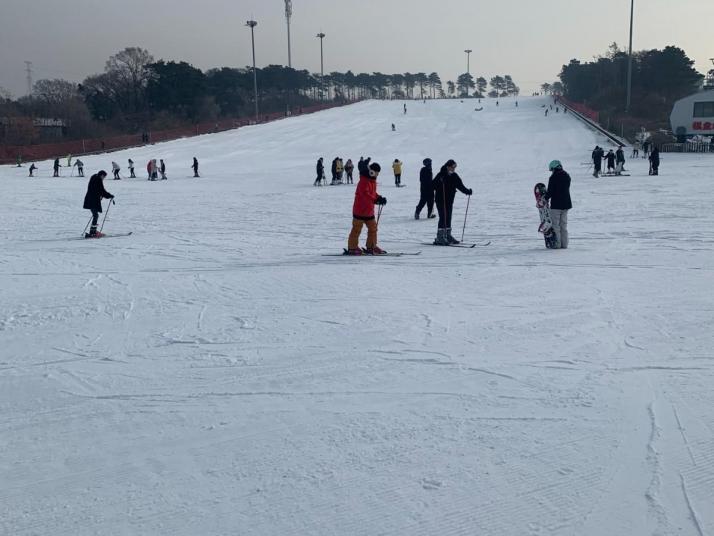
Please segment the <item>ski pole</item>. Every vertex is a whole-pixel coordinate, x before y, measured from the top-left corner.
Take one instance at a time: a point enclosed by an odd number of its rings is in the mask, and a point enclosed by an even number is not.
[[[84,237],[86,233],[87,229],[89,226],[92,220],[93,216],[90,216],[90,219],[89,219],[81,236]]]
[[[464,238],[466,222],[469,208],[470,200],[471,195],[469,195],[467,199],[467,205],[464,220],[464,225],[463,225],[461,241],[463,242]]]
[[[109,203],[108,203],[106,212],[102,222],[102,224],[99,230],[100,234],[103,229],[104,224],[107,218],[111,205],[114,204],[114,199],[112,198]]]
[[[377,218],[377,222],[376,223],[378,224],[380,219],[383,208],[384,205],[379,205]]]

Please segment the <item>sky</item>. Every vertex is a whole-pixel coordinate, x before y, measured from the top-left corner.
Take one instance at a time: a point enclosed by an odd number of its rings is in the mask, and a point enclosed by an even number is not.
[[[291,27],[292,67],[320,71],[320,48],[316,33],[324,32],[325,71],[381,72],[385,73],[438,72],[445,83],[466,71],[466,49],[472,49],[470,71],[475,76],[512,75],[524,95],[537,90],[542,83],[555,81],[562,66],[574,58],[586,61],[605,52],[613,41],[627,48],[630,0],[499,0],[294,0]],[[258,22],[255,32],[257,66],[287,63],[287,35],[283,0],[0,0],[0,85],[17,97],[28,93],[24,60],[33,61],[33,79],[62,78],[77,82],[102,71],[108,57],[128,46],[144,47],[157,59],[186,61],[201,69],[226,66],[243,67],[252,64],[250,30],[244,23],[251,18]],[[714,19],[714,0],[635,0],[635,50],[679,46],[695,61],[695,67],[704,74],[713,67],[709,59],[714,57],[711,24]]]

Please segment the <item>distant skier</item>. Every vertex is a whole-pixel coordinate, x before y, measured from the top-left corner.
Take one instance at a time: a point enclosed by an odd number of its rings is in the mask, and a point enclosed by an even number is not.
[[[552,223],[556,236],[556,243],[553,249],[561,248],[565,250],[568,246],[568,237],[567,222],[568,212],[572,207],[572,203],[570,195],[570,189],[571,179],[568,173],[564,171],[560,160],[552,160],[549,165],[549,170],[552,172],[548,183],[547,191],[545,198],[550,200],[550,212]]]
[[[319,157],[316,166],[316,172],[317,176],[313,184],[315,186],[321,186],[324,178],[324,170],[323,157]]]
[[[406,116],[407,113],[407,105],[405,102],[403,106],[403,111]]]
[[[620,173],[624,171],[625,159],[624,150],[621,144],[616,151],[616,173]]]
[[[631,158],[638,158],[639,156],[639,149],[640,143],[641,142],[637,141],[633,144],[632,155],[631,153]]]
[[[447,246],[451,244],[459,244],[459,241],[454,238],[451,233],[451,220],[456,190],[460,191],[466,195],[472,195],[473,191],[465,187],[459,175],[455,172],[457,165],[455,161],[450,159],[443,165],[433,181],[433,188],[435,192],[435,201],[437,210],[439,214],[437,238],[434,241],[434,245]]]
[[[394,123],[392,123],[391,126],[392,131],[396,131],[396,128]]]
[[[549,112],[549,111],[546,107],[545,112],[545,117],[547,117]]]
[[[337,165],[338,157],[335,157],[332,162],[331,165],[331,172],[332,176],[331,185],[335,185],[337,182]]]
[[[649,157],[650,149],[650,145],[651,145],[649,140],[645,140],[643,144],[643,158],[647,158]]]
[[[399,188],[401,185],[401,179],[402,169],[403,163],[399,159],[395,159],[392,165],[395,181],[395,185]]]
[[[191,166],[194,172],[194,178],[199,178],[199,171],[198,173],[199,167],[199,163],[196,157],[193,157],[193,161],[192,166]]]
[[[120,166],[114,161],[112,161],[112,170],[114,178],[113,180],[120,180],[120,175],[119,177],[120,170]]]
[[[102,207],[101,202],[103,198],[114,199],[114,196],[104,189],[103,180],[107,174],[103,169],[96,174],[91,176],[88,186],[84,201],[83,208],[91,211],[92,215],[91,227],[89,233],[85,233],[85,238],[97,238],[103,235],[97,231],[98,214],[102,212]]]
[[[598,178],[602,170],[602,160],[604,156],[604,150],[596,145],[596,146],[592,153],[591,157],[593,161],[594,168],[593,177]]]
[[[128,166],[130,173],[130,178],[136,178],[134,167],[134,163],[132,159],[130,157],[128,160]]]
[[[166,171],[166,166],[163,160],[164,159],[160,159],[160,165],[159,169],[161,174],[161,180],[167,180]]]
[[[344,167],[346,174],[346,183],[349,184],[353,184],[353,175],[354,165],[351,159],[350,160],[349,158]]]
[[[59,177],[59,169],[61,166],[59,162],[59,158],[57,158],[54,160],[53,169],[53,177]]]
[[[650,175],[654,175],[657,176],[660,163],[660,151],[655,145],[649,157],[650,167]]]
[[[342,184],[343,180],[344,166],[343,161],[341,157],[338,157],[336,163],[336,175],[338,184]]]
[[[32,163],[29,169],[29,177],[34,177],[33,173],[36,168],[37,170],[37,168],[34,163]]]
[[[381,170],[380,165],[375,162],[370,164],[370,158],[360,161],[358,168],[360,176],[355,192],[355,197],[353,207],[353,217],[352,228],[348,240],[348,247],[345,254],[352,255],[362,255],[363,253],[377,255],[387,253],[377,245],[378,224],[375,218],[374,205],[386,205],[387,199],[377,194],[377,178]],[[367,235],[366,248],[364,252],[359,248],[359,238],[364,225],[367,225]]]
[[[427,218],[433,218],[437,217],[433,214],[434,202],[434,188],[432,184],[433,179],[432,162],[430,158],[423,159],[423,167],[420,172],[420,199],[416,208],[414,217],[417,221],[420,217],[420,214],[425,205],[427,206],[428,212]]]
[[[77,166],[78,176],[80,177],[84,177],[84,173],[83,168],[84,168],[84,164],[80,159],[76,159],[74,166],[75,165]]]
[[[605,157],[607,164],[607,170],[608,174],[613,173],[614,173],[615,169],[615,166],[616,156],[611,148],[605,156]]]
[[[149,180],[154,181],[158,180],[158,168],[157,164],[156,159],[151,159],[148,164],[147,168],[149,175]]]

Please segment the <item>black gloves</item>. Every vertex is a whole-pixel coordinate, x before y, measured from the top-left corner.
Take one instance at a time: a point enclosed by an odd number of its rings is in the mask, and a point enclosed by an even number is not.
[[[473,190],[472,189],[468,189],[467,191],[467,195],[471,196],[473,194]]]
[[[375,202],[376,205],[382,205],[382,206],[387,204],[387,200],[385,197],[379,196],[378,196]]]

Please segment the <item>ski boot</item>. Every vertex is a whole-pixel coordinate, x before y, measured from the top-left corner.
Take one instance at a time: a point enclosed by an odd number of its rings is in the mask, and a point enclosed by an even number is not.
[[[377,246],[373,246],[375,247],[365,249],[363,253],[370,255],[382,255],[387,253],[386,251]]]
[[[439,246],[448,246],[449,242],[447,236],[447,231],[444,229],[439,229],[437,235],[436,239],[434,240],[433,244]]]
[[[420,215],[418,210],[415,210],[414,218],[415,220],[419,220],[420,219]]]
[[[428,219],[432,219],[436,218],[436,215],[432,213],[431,213],[427,215]]]
[[[362,250],[363,249],[357,248],[353,249],[344,249],[343,255],[360,256],[364,254]]]
[[[454,238],[451,233],[451,229],[449,228],[447,229],[446,230],[446,238],[449,244],[452,245],[460,244],[460,241]]]

